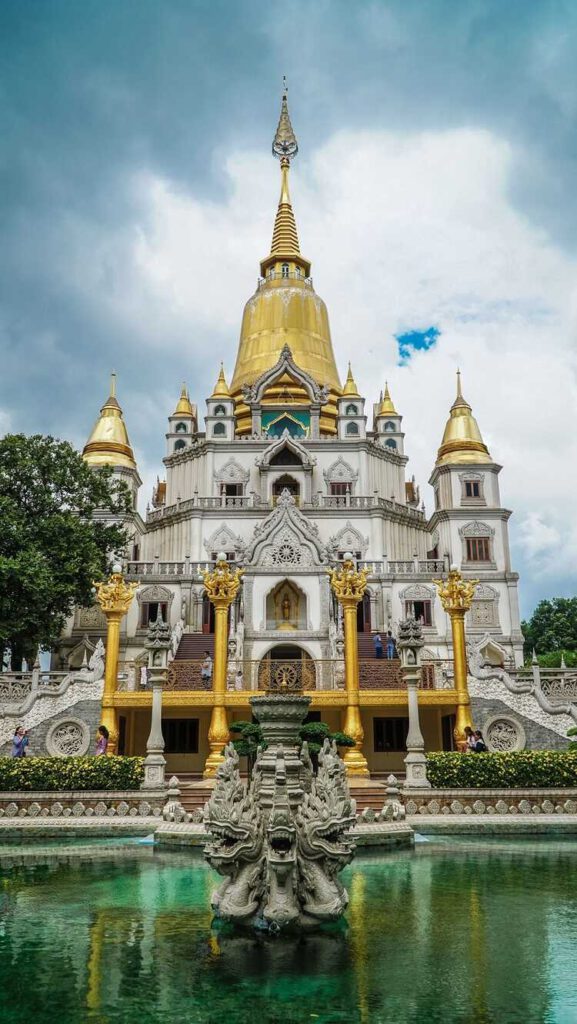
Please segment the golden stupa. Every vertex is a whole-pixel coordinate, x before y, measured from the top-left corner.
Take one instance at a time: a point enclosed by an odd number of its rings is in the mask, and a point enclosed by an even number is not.
[[[446,425],[441,445],[438,451],[436,466],[452,463],[488,463],[492,461],[489,451],[483,441],[479,427],[472,413],[471,407],[463,397],[461,387],[461,375],[458,369],[457,374],[457,396],[451,408],[449,418]]]
[[[136,465],[132,448],[128,436],[121,408],[116,398],[116,373],[111,373],[110,394],[103,406],[82,453],[84,459],[89,465],[98,466],[109,464],[135,469]]]
[[[288,180],[291,159],[298,153],[298,144],[289,119],[286,86],[282,100],[280,117],[272,148],[273,154],[281,160],[281,192],[274,227],[270,253],[260,264],[261,278],[256,292],[248,301],[244,310],[236,364],[230,388],[235,404],[237,434],[251,432],[251,415],[242,398],[242,385],[252,384],[266,371],[276,364],[285,345],[290,347],[295,364],[313,378],[319,386],[327,385],[330,392],[329,400],[322,410],[320,421],[321,433],[336,433],[336,401],[342,392],[332,346],[327,309],[324,302],[314,291],[310,277],[310,262],[301,255],[295,219],[290,198]],[[284,405],[294,408],[306,404],[308,399],[302,386],[288,377],[267,391],[263,404],[275,406]]]

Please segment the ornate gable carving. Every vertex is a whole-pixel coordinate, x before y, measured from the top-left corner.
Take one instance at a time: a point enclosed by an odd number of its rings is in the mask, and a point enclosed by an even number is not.
[[[487,524],[477,521],[473,521],[460,528],[459,532],[462,537],[491,537],[495,535],[495,530]]]
[[[429,600],[434,601],[435,595],[434,589],[421,584],[414,584],[406,587],[400,592],[399,597],[405,601],[416,601]]]
[[[363,558],[369,545],[369,538],[364,536],[348,521],[344,527],[328,540],[326,547],[327,554],[331,560],[335,559],[339,551],[360,551]]]
[[[473,601],[493,601],[498,600],[499,596],[498,592],[488,584],[479,583],[476,588],[473,597]]]
[[[239,483],[246,484],[250,476],[250,471],[244,468],[232,457],[217,470],[215,470],[213,476],[215,481],[219,483]]]
[[[294,496],[286,488],[278,498],[276,507],[259,526],[255,527],[253,536],[247,547],[246,560],[250,564],[272,567],[296,567],[316,565],[326,562],[326,557],[318,535],[318,527],[309,521],[296,506]]]
[[[248,405],[259,404],[267,388],[286,373],[290,375],[304,387],[312,402],[322,405],[328,401],[329,395],[329,389],[325,386],[319,386],[317,382],[294,363],[290,347],[286,343],[282,350],[278,361],[273,367],[266,371],[252,384],[243,385],[243,398]]]
[[[260,468],[266,468],[270,467],[271,461],[280,451],[286,448],[293,452],[304,468],[312,468],[316,463],[316,458],[310,455],[306,448],[296,438],[292,437],[286,428],[280,438],[275,439],[255,461],[256,465]]]
[[[136,595],[138,603],[166,603],[170,606],[175,594],[169,589],[160,585],[150,585],[139,590]]]
[[[234,553],[241,559],[244,555],[246,545],[241,537],[233,534],[232,530],[225,524],[221,524],[204,542],[204,547],[210,557],[212,552],[224,551],[226,553]]]
[[[349,463],[345,461],[343,457],[339,456],[337,460],[326,470],[322,473],[327,484],[334,482],[344,482],[353,483],[357,481],[358,476],[358,472],[353,470]]]

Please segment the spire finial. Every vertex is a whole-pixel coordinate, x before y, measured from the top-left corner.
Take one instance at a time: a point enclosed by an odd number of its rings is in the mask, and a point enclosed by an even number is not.
[[[110,377],[110,397],[116,397],[116,372],[112,370]]]
[[[283,92],[281,104],[281,112],[277,128],[272,145],[272,154],[281,160],[281,165],[286,165],[298,154],[298,143],[292,127],[288,110],[286,76],[283,76]]]
[[[461,373],[460,368],[457,368],[456,375],[457,373],[457,396],[458,398],[462,398],[461,378]]]
[[[221,362],[219,374],[211,398],[220,397],[230,397],[230,391],[225,376],[223,362]]]
[[[357,386],[352,373],[351,364],[349,360],[348,367],[348,371],[346,381],[343,390],[343,396],[347,396],[360,397]]]

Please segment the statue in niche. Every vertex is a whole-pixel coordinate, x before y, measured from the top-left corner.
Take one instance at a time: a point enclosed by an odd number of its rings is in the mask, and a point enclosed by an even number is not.
[[[290,599],[286,593],[282,602],[282,615],[283,621],[288,622],[291,616],[291,608]]]

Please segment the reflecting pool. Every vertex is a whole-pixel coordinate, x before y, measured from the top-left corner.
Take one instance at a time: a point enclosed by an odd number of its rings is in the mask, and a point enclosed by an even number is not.
[[[282,940],[212,932],[209,897],[216,878],[195,853],[162,851],[137,843],[0,848],[0,1021],[4,1024],[114,1024],[282,1024],[465,1024],[575,1024],[577,1017],[577,842],[479,840],[437,840],[416,845],[415,851],[358,858],[345,873],[351,898],[347,928]]]

